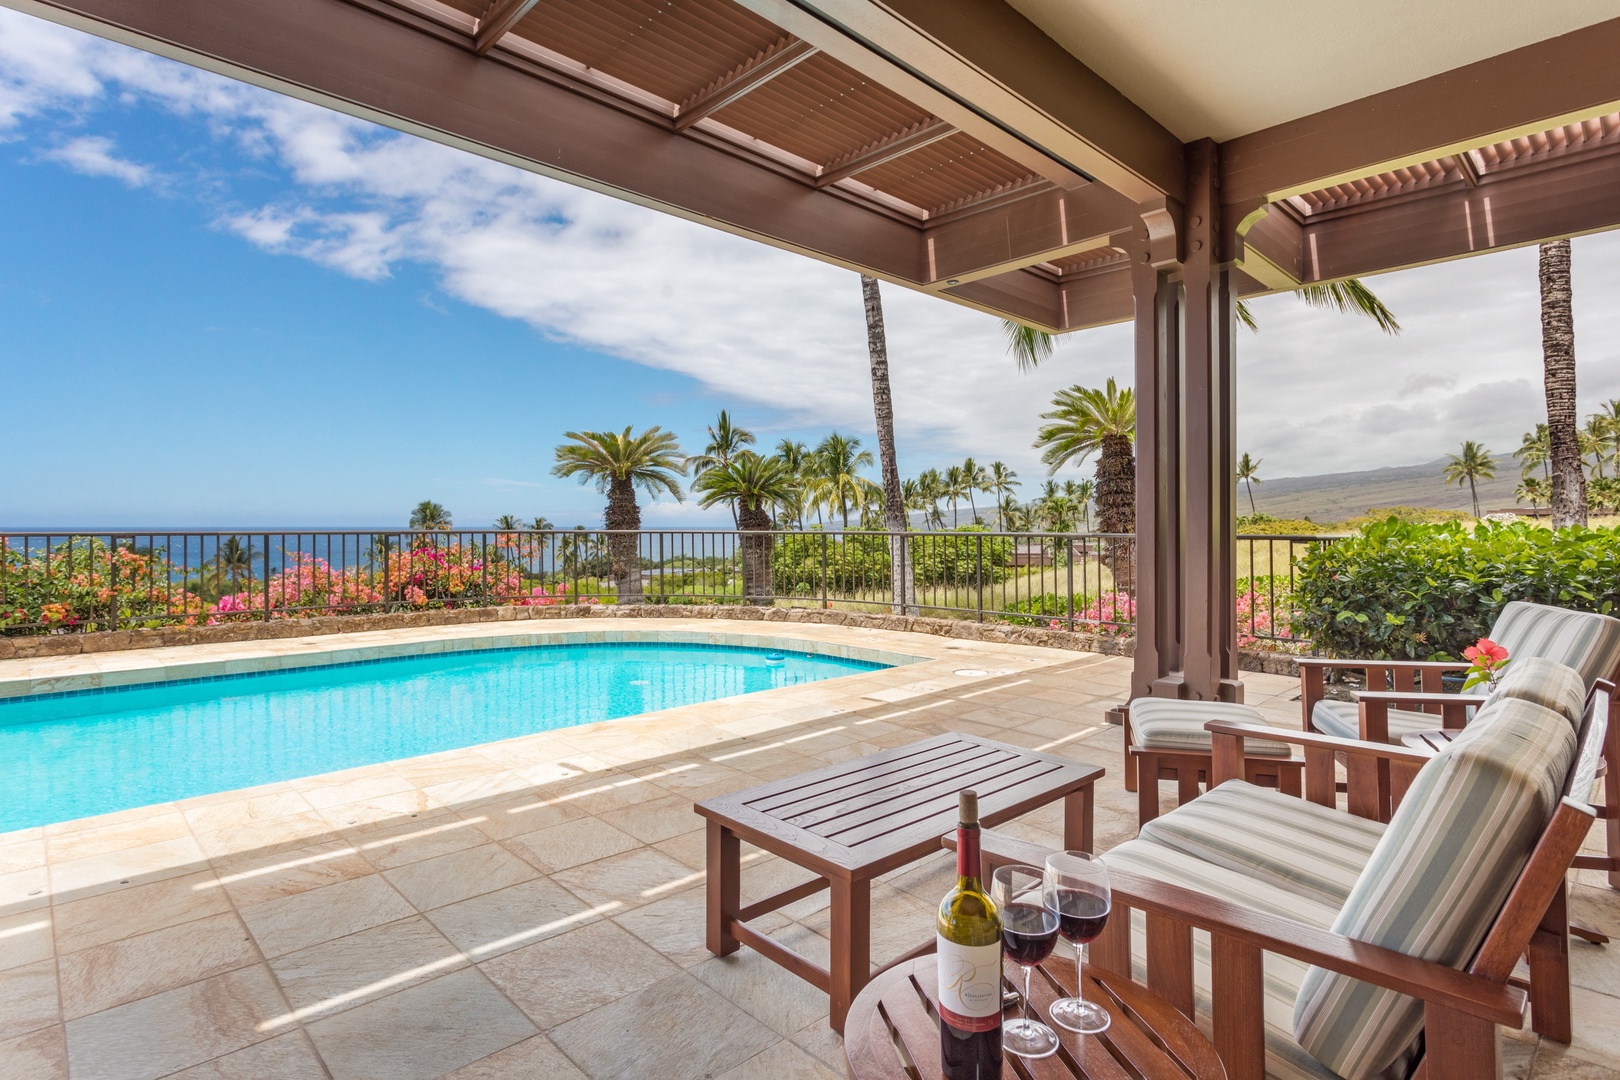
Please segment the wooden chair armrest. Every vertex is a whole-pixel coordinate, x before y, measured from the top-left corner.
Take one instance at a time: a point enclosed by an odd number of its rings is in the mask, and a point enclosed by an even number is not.
[[[1249,737],[1293,744],[1353,756],[1410,763],[1420,765],[1431,759],[1432,755],[1390,744],[1348,739],[1311,732],[1213,719],[1203,726],[1216,737]]]
[[[1345,669],[1390,668],[1399,667],[1404,669],[1440,671],[1466,671],[1471,665],[1465,661],[1374,660],[1314,657],[1298,657],[1297,662],[1299,669]]]
[[[1119,907],[1139,908],[1239,943],[1339,973],[1497,1024],[1518,1027],[1523,1021],[1525,994],[1518,988],[1301,923],[1248,909],[1186,888],[1110,867],[1110,884],[1117,917]]]
[[[1487,701],[1486,695],[1472,694],[1429,693],[1397,691],[1352,691],[1358,702],[1381,702],[1390,706],[1411,705],[1419,706],[1428,705],[1445,705],[1480,706]]]

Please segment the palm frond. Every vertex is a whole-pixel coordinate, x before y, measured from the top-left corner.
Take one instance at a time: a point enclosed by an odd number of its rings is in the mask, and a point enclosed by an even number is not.
[[[1236,317],[1237,321],[1251,331],[1257,333],[1259,328],[1246,302],[1239,299],[1236,303]]]
[[[1003,319],[1001,325],[1007,340],[1007,351],[1014,359],[1021,373],[1031,371],[1051,356],[1055,345],[1055,336],[1031,326],[1012,320]]]
[[[1395,316],[1371,290],[1359,279],[1349,278],[1338,281],[1303,286],[1296,292],[1309,306],[1362,315],[1373,320],[1383,332],[1393,335],[1399,333],[1401,328]]]

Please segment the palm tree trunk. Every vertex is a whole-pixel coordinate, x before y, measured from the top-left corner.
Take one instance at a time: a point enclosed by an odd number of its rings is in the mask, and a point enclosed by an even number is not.
[[[1256,514],[1255,504],[1252,492],[1252,481],[1245,480],[1246,488],[1249,500],[1251,504],[1251,516]]]
[[[762,507],[739,507],[738,517],[741,530],[743,592],[745,601],[752,604],[769,606],[772,589],[771,559],[773,539],[770,532],[771,526],[770,515]]]
[[[1576,378],[1572,305],[1570,240],[1566,239],[1541,244],[1539,270],[1545,394],[1547,406],[1552,480],[1551,500],[1553,528],[1587,523],[1585,480],[1578,443],[1576,412]]]
[[[1471,499],[1474,515],[1477,521],[1480,517],[1480,509],[1474,475],[1469,474],[1468,478],[1470,487]]]
[[[1135,464],[1133,448],[1129,439],[1118,435],[1110,435],[1103,438],[1096,474],[1100,532],[1131,535],[1135,530]],[[1135,575],[1134,540],[1109,539],[1107,547],[1116,590],[1134,593]]]
[[[909,523],[902,495],[894,435],[894,417],[886,345],[886,337],[878,280],[863,274],[861,279],[884,504],[885,527],[890,533],[891,599],[897,613],[912,615],[915,602],[914,578],[905,539],[897,534],[907,532]]]
[[[640,516],[633,484],[627,479],[614,478],[610,483],[609,500],[605,516],[606,529],[610,530],[608,544],[612,570],[616,583],[618,605],[638,605],[644,601],[639,560],[639,542]]]

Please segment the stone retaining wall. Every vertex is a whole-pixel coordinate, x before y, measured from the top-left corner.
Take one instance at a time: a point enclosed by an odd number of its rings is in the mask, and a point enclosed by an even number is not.
[[[759,607],[739,605],[648,605],[624,606],[582,604],[526,607],[510,606],[366,614],[116,631],[0,637],[0,660],[30,658],[209,643],[275,639],[427,626],[590,617],[714,619],[843,625],[1001,643],[1022,644],[1075,651],[1130,656],[1135,639],[997,623],[812,608]],[[1298,667],[1292,656],[1256,650],[1243,650],[1240,663],[1243,670],[1296,676]]]

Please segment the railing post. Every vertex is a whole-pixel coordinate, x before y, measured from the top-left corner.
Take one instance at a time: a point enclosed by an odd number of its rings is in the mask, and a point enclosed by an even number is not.
[[[659,578],[659,592],[661,603],[667,602],[666,589],[666,578],[665,535],[661,531],[658,535],[658,544],[659,558],[658,562]]]
[[[269,622],[271,619],[270,592],[269,584],[270,580],[270,533],[265,533],[263,537],[262,562],[264,609],[263,613],[264,621]]]
[[[828,535],[824,530],[821,534],[821,595],[823,609],[829,608],[827,568],[827,551]]]
[[[977,622],[984,622],[983,571],[983,559],[984,555],[983,534],[979,533],[975,536],[976,542],[975,576],[976,592]]]
[[[1065,539],[1064,543],[1066,552],[1066,581],[1067,609],[1066,613],[1067,629],[1071,632],[1075,631],[1073,578],[1074,560],[1074,542],[1072,536]]]

